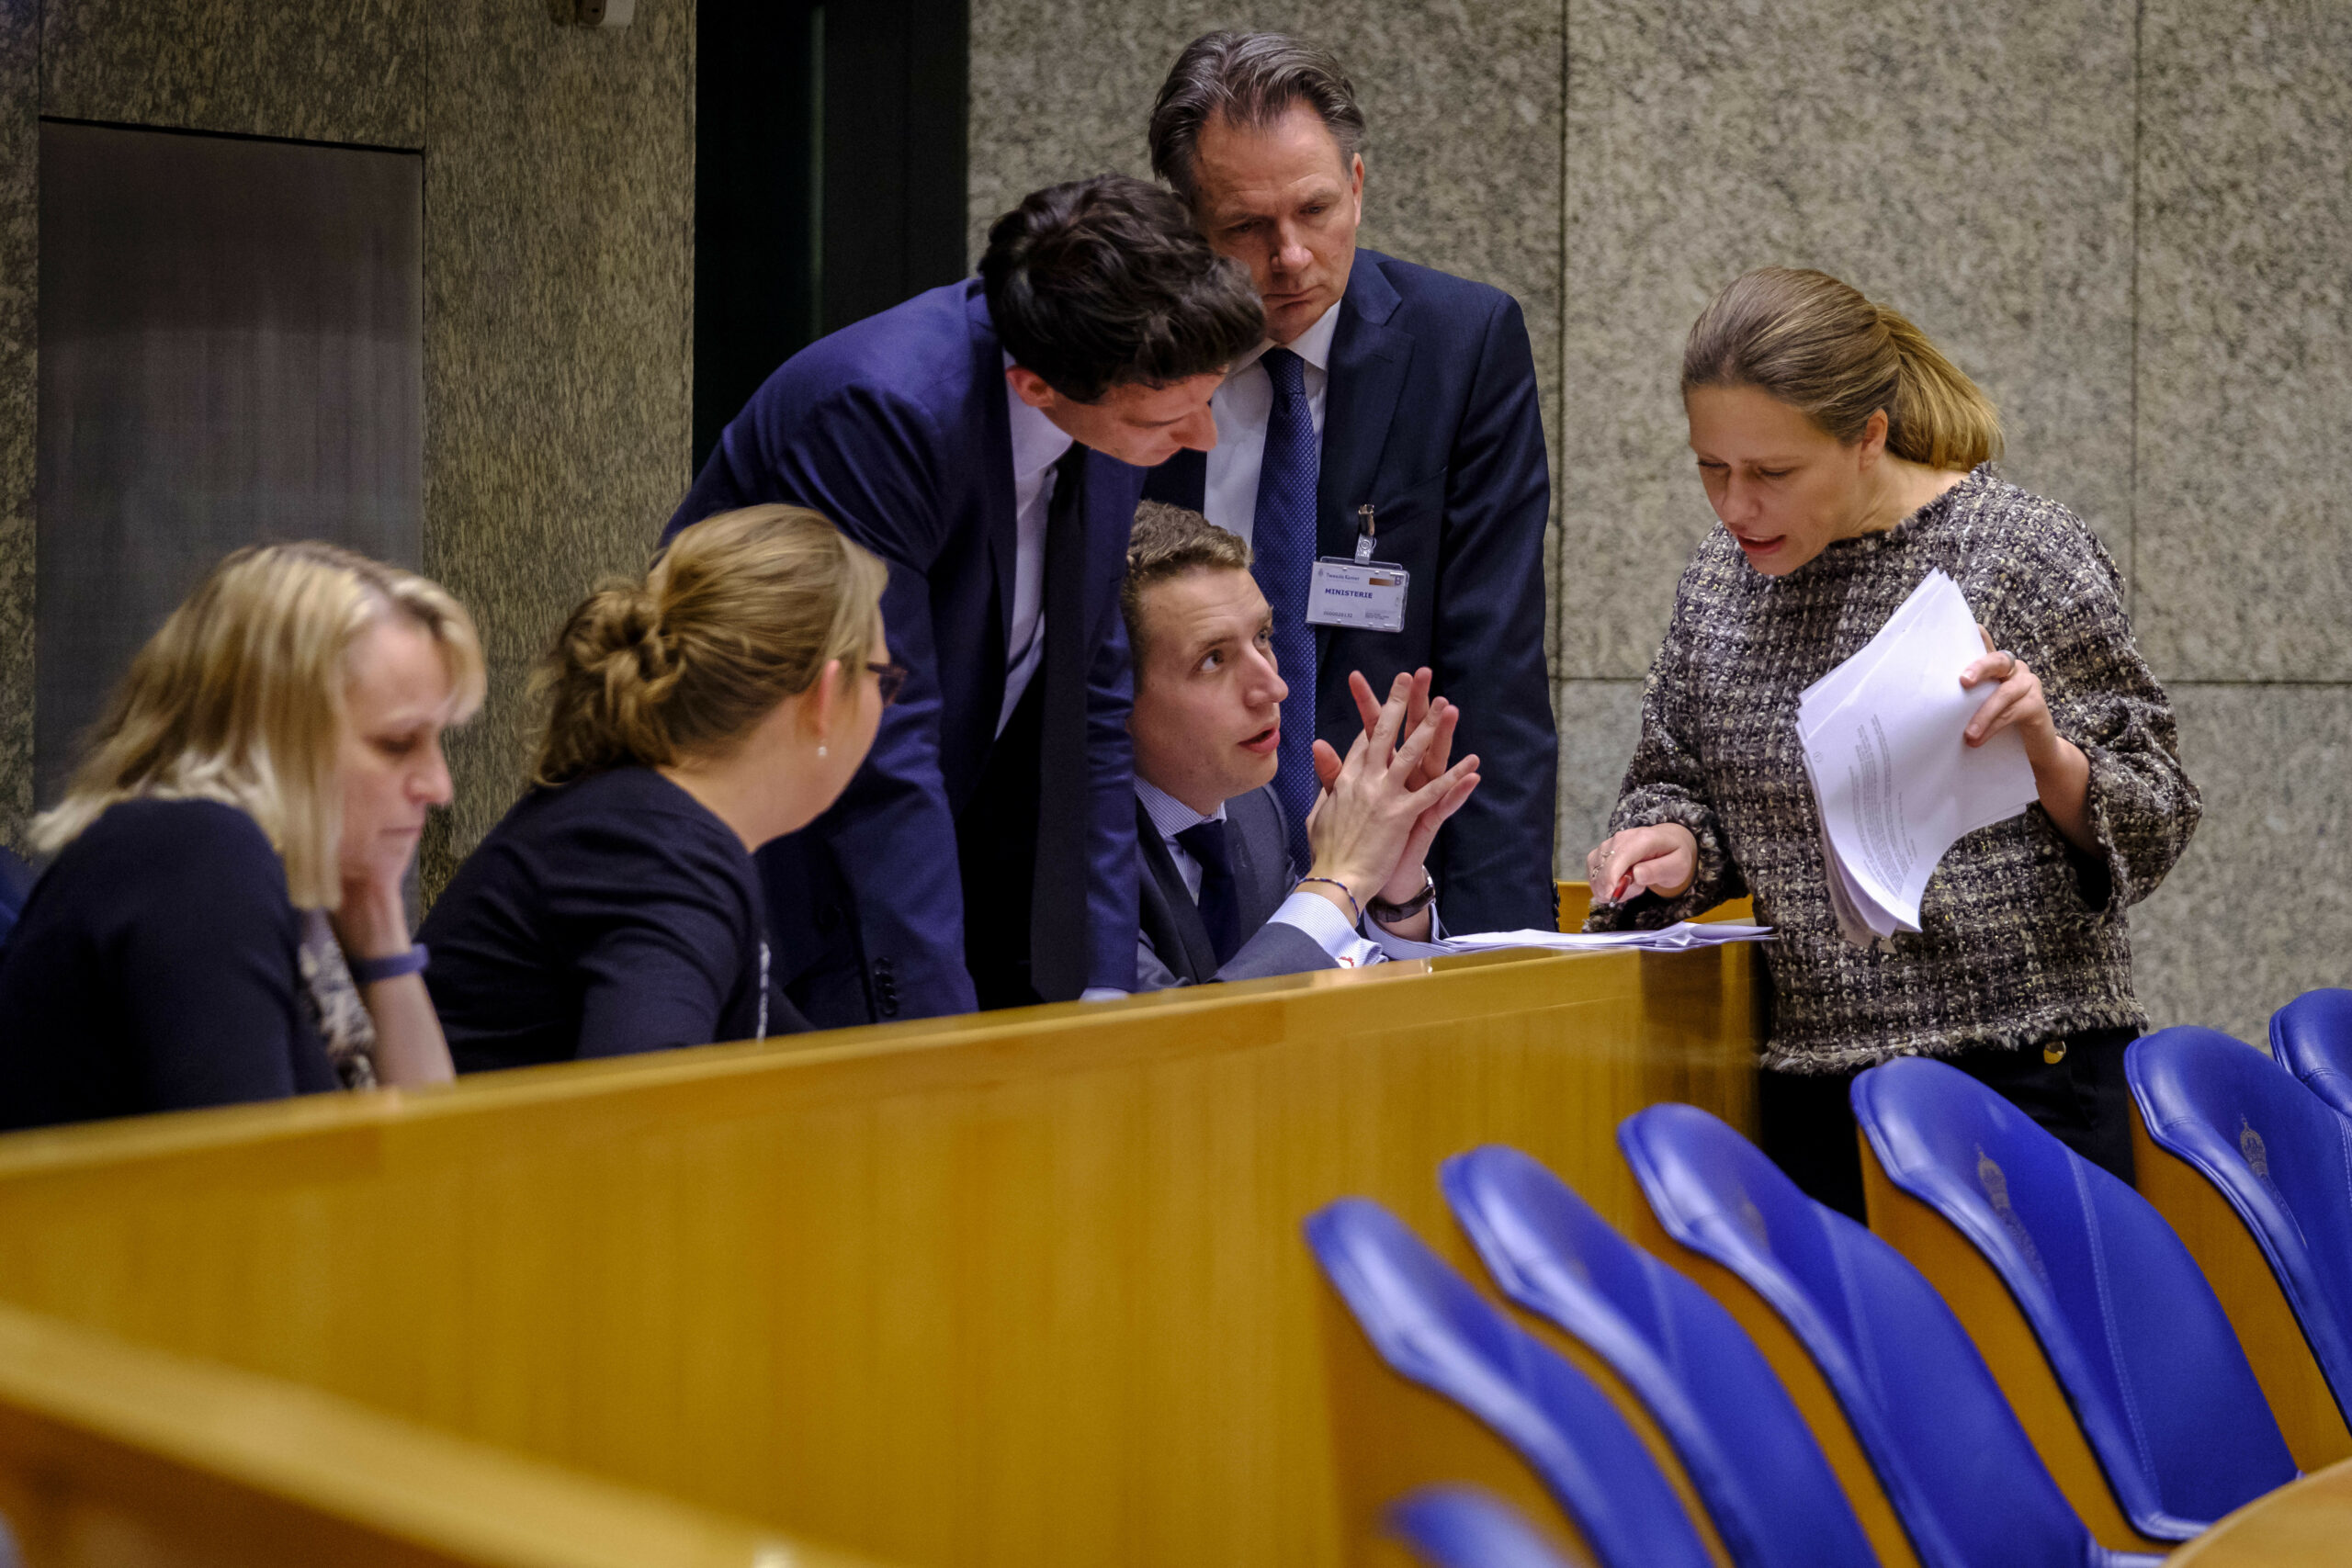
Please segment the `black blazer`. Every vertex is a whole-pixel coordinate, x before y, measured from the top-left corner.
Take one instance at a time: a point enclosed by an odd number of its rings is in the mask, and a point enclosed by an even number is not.
[[[64,849],[33,889],[0,959],[0,1129],[33,1127],[148,1112],[276,1099],[340,1089],[303,990],[299,954],[304,919],[289,900],[283,863],[260,826],[242,810],[210,800],[131,799],[114,804]]]
[[[1248,979],[1336,967],[1321,945],[1293,925],[1268,923],[1294,887],[1280,807],[1270,785],[1227,802],[1229,841],[1243,930],[1251,933],[1225,966],[1217,966],[1205,925],[1154,822],[1137,802],[1137,836],[1145,874],[1140,879],[1141,924],[1137,958],[1137,990],[1147,991],[1212,981]]]
[[[442,892],[418,934],[433,956],[425,978],[459,1073],[755,1038],[800,1032],[809,1027],[781,990],[781,977],[760,958],[765,930],[758,868],[732,830],[681,788],[650,769],[632,764],[527,793],[486,836]]]
[[[1545,663],[1543,541],[1550,507],[1550,485],[1532,351],[1518,303],[1496,288],[1360,249],[1353,264],[1333,343],[1317,498],[1318,554],[1351,558],[1361,504],[1376,506],[1377,558],[1406,566],[1412,577],[1402,633],[1317,627],[1317,732],[1344,754],[1361,727],[1346,677],[1359,669],[1383,695],[1396,673],[1429,664],[1437,692],[1463,707],[1455,751],[1481,756],[1481,786],[1441,834],[1429,859],[1452,927],[1467,931],[1550,927],[1557,918],[1553,868],[1557,741]],[[1198,510],[1205,495],[1205,454],[1185,451],[1149,475],[1146,496]]]

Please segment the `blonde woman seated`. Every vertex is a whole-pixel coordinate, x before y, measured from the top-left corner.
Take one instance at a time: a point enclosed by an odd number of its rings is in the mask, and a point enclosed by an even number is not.
[[[453,598],[424,579],[325,545],[297,544],[241,551],[225,559],[137,655],[62,802],[33,824],[35,847],[55,857],[31,894],[0,962],[0,1126],[17,1128],[366,1086],[447,1080],[450,1061],[420,975],[425,953],[412,945],[401,891],[429,808],[451,798],[439,736],[480,705],[483,667],[473,625]]]
[[[539,675],[553,702],[532,788],[480,845],[435,905],[422,933],[435,955],[429,984],[462,1072],[795,1032],[808,1027],[773,979],[755,850],[809,823],[840,795],[863,761],[903,673],[888,662],[878,602],[887,579],[881,563],[810,510],[770,504],[716,516],[677,535],[643,581],[605,584],[573,613]]]

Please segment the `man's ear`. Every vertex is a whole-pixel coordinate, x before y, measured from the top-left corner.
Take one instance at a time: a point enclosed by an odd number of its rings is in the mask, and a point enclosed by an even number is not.
[[[1027,405],[1041,411],[1049,411],[1057,400],[1057,395],[1042,376],[1016,363],[1007,367],[1005,373],[1009,384],[1016,395]]]

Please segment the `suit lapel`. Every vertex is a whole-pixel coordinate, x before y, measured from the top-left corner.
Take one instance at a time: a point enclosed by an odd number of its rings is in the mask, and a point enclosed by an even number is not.
[[[1377,252],[1357,252],[1333,339],[1317,491],[1317,541],[1319,555],[1349,557],[1353,553],[1359,507],[1372,500],[1373,483],[1409,368],[1414,339],[1390,322],[1401,299],[1380,269],[1383,258]],[[1333,627],[1317,627],[1318,656],[1328,653]]]
[[[975,364],[975,396],[979,404],[985,434],[981,456],[984,470],[982,502],[1001,645],[1009,643],[1017,548],[1017,517],[1012,468],[1008,389],[1003,372],[1003,350],[989,319],[984,293],[977,282],[969,286],[967,307]]]
[[[1239,902],[1238,907],[1245,939],[1265,924],[1292,891],[1288,844],[1279,805],[1269,785],[1227,802],[1228,838]]]
[[[1164,964],[1180,978],[1201,984],[1214,978],[1218,966],[1207,931],[1158,829],[1139,800],[1136,805],[1138,847],[1146,874],[1139,888],[1142,928]]]

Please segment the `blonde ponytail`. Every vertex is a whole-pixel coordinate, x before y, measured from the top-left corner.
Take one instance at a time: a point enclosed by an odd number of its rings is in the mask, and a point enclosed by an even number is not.
[[[1859,441],[1873,411],[1887,414],[1887,449],[1897,457],[1939,469],[1964,470],[2001,455],[2003,441],[1998,412],[1978,387],[1904,316],[1820,271],[1764,267],[1741,276],[1721,292],[1694,324],[1686,345],[1680,383],[1685,393],[1702,387],[1753,387],[1803,412],[1815,425],[1842,443]]]
[[[880,630],[879,597],[888,577],[880,562],[813,511],[771,504],[714,516],[680,533],[643,579],[605,581],[571,614],[534,680],[549,713],[533,781],[549,786],[620,764],[658,766],[723,753],[782,701],[807,690],[828,661],[839,660],[845,675],[861,670]]]
[[[2004,444],[1998,412],[1973,381],[1949,360],[1919,329],[1899,312],[1879,305],[1873,308],[1900,363],[1894,407],[1889,412],[1888,448],[1900,457],[1938,469],[1966,470],[2001,455]]]

